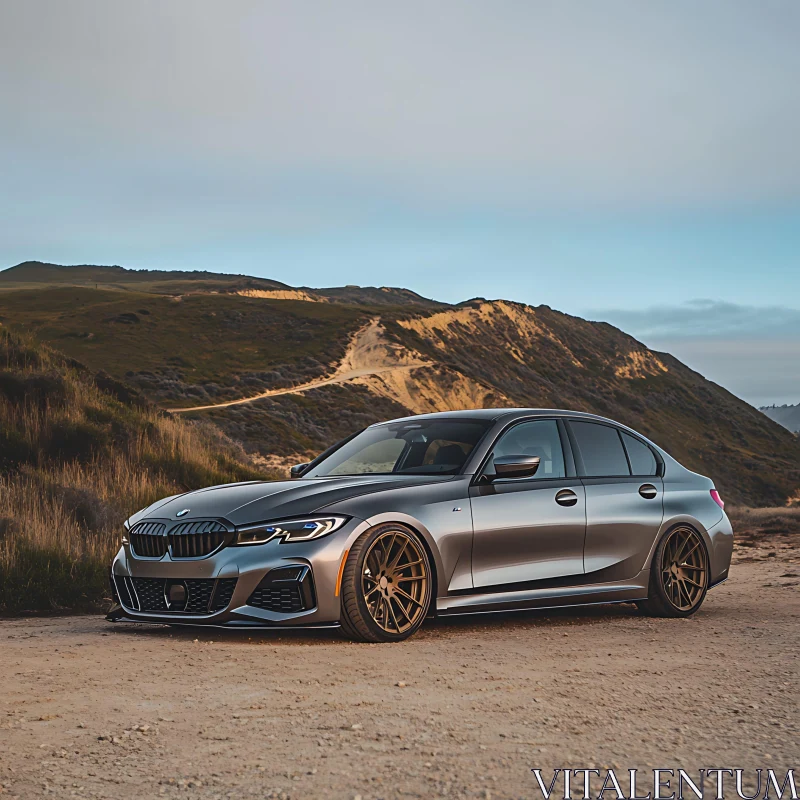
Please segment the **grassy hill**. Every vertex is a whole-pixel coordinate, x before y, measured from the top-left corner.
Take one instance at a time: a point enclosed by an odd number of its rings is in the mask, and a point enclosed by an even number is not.
[[[175,297],[193,293],[206,293],[250,295],[279,299],[302,299],[315,302],[354,305],[383,306],[414,306],[426,308],[444,308],[447,304],[433,301],[407,289],[392,287],[363,287],[351,285],[321,289],[305,287],[291,287],[278,281],[241,275],[194,271],[132,270],[120,266],[82,265],[62,265],[28,260],[0,272],[0,291],[59,286],[71,286],[118,291],[151,293]]]
[[[349,335],[370,317],[361,308],[332,304],[255,298],[224,294],[198,293],[179,298],[150,293],[48,285],[37,288],[0,292],[0,320],[36,333],[38,338],[95,370],[102,370],[140,386],[153,401],[226,399],[278,385],[291,385],[325,373],[330,363],[342,358]]]
[[[238,447],[210,424],[188,422],[162,413],[139,394],[104,373],[97,373],[35,341],[31,335],[0,329],[0,614],[24,610],[89,609],[100,607],[107,594],[107,570],[113,553],[118,549],[124,518],[159,498],[207,485],[269,476],[265,470],[255,468]]]
[[[181,274],[184,290],[180,299],[171,292],[170,273],[136,273],[121,291],[117,277],[121,268],[91,267],[98,289],[83,283],[85,267],[54,268],[49,265],[23,265],[0,273],[0,322],[11,329],[29,332],[95,371],[103,370],[165,408],[208,405],[299,386],[331,375],[352,357],[353,340],[369,320],[380,319],[381,341],[371,341],[364,350],[382,352],[379,370],[355,369],[353,380],[222,408],[193,412],[188,418],[213,424],[264,464],[279,466],[311,456],[350,431],[386,417],[445,408],[507,405],[570,408],[611,416],[643,432],[690,467],[711,476],[727,500],[753,505],[780,505],[800,487],[800,445],[797,438],[753,408],[668,355],[654,352],[613,326],[574,317],[550,309],[502,301],[475,300],[455,306],[434,303],[404,290],[356,287],[328,290],[275,286],[239,292],[248,277]],[[421,365],[412,369],[401,366],[412,361]],[[46,276],[59,274],[57,286]]]

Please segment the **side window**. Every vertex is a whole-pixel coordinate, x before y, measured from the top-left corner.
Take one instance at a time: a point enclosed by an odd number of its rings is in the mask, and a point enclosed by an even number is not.
[[[569,425],[577,443],[585,468],[586,477],[625,476],[630,475],[628,463],[617,428],[589,422],[576,422],[570,421]]]
[[[492,456],[532,455],[540,457],[540,464],[536,473],[529,480],[566,477],[564,459],[556,420],[536,420],[515,425],[503,435],[494,447]]]
[[[654,476],[658,474],[658,464],[652,450],[644,443],[632,436],[624,432],[620,432],[629,457],[631,468],[633,475],[642,476]]]

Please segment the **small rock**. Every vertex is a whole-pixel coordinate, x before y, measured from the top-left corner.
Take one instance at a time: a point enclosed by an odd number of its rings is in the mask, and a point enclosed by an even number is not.
[[[400,688],[405,688],[407,685],[407,683],[403,681],[399,681],[395,683],[395,687],[396,686]]]

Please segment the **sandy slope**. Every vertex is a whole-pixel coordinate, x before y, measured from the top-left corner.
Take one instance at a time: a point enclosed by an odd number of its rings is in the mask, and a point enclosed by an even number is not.
[[[398,645],[355,645],[327,632],[264,635],[114,626],[92,617],[0,621],[0,773],[1,797],[214,798],[226,797],[361,798],[453,797],[535,798],[531,767],[743,767],[797,768],[800,607],[800,548],[777,536],[761,548],[738,551],[731,581],[712,591],[699,615],[687,621],[642,618],[628,605],[563,612],[492,616],[428,623],[416,638]]]
[[[268,397],[305,392],[314,389],[389,372],[405,372],[429,365],[429,362],[414,357],[402,348],[387,342],[383,336],[383,330],[379,318],[375,318],[353,335],[343,360],[329,377],[287,388],[269,390],[255,395],[219,403],[207,405],[166,409],[171,412],[176,413],[223,408],[251,402]]]

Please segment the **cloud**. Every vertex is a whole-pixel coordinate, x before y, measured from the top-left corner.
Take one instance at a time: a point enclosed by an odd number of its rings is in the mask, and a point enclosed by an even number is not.
[[[800,402],[800,310],[784,306],[752,306],[708,299],[693,299],[682,304],[655,306],[639,310],[608,309],[590,311],[588,317],[610,322],[642,341],[650,348],[670,353],[693,369],[755,406]]]
[[[567,207],[620,208],[783,202],[800,197],[800,115],[793,76],[800,72],[800,7],[790,3],[772,5],[769,12],[746,0],[709,0],[701,4],[668,0],[609,0],[599,5],[503,0],[490,4],[456,0],[386,4],[349,0],[328,4],[200,0],[139,0],[134,3],[99,3],[94,0],[28,0],[0,4],[0,146],[30,181],[52,179],[51,169],[71,162],[82,175],[125,174],[126,163],[153,179],[175,164],[237,171],[266,186],[282,171],[312,170],[324,175],[356,175],[424,203],[434,199],[451,204],[478,197],[516,209]]]
[[[644,309],[594,309],[586,313],[590,318],[607,321],[621,328],[632,335],[645,340],[684,339],[736,339],[747,340],[782,339],[800,341],[800,309],[783,306],[752,306],[708,299],[693,299],[679,305],[652,306]]]

